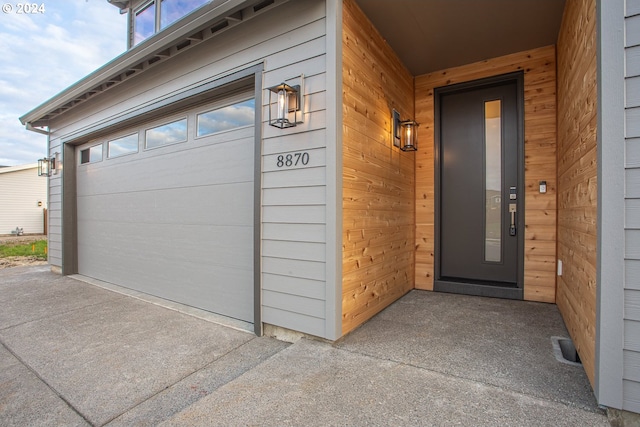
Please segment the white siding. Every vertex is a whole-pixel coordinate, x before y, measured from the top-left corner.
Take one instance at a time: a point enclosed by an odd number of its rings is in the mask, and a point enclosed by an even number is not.
[[[625,136],[626,140],[625,155],[625,264],[624,323],[623,382],[623,409],[634,412],[640,412],[640,8],[637,1],[626,0],[625,36],[625,56]]]
[[[295,0],[283,4],[202,43],[150,70],[119,85],[55,120],[50,127],[53,133],[50,143],[50,152],[61,151],[60,141],[71,139],[102,123],[107,122],[188,88],[195,87],[257,64],[263,63],[263,120],[267,120],[268,87],[287,81],[292,82],[304,75],[305,114],[304,123],[294,128],[280,130],[262,122],[262,228],[263,232],[262,281],[263,322],[323,337],[329,336],[328,328],[334,329],[335,319],[327,320],[326,299],[326,153],[326,31],[325,4],[323,0]],[[51,215],[51,264],[60,265],[62,249],[61,187],[60,179],[51,179],[52,210]],[[278,156],[295,151],[308,151],[310,162],[305,167],[279,168],[275,165]]]
[[[47,181],[45,177],[39,177],[37,173],[37,164],[4,168],[0,168],[0,235],[9,234],[18,227],[22,228],[25,234],[42,234],[44,230],[44,210],[47,206]],[[37,206],[40,201],[41,206]]]

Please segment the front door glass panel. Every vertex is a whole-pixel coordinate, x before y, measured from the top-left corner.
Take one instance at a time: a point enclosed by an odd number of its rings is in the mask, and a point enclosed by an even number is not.
[[[484,106],[485,118],[485,188],[485,243],[484,260],[488,262],[501,262],[502,258],[501,254],[502,228],[502,159],[501,100],[492,101],[486,101]]]

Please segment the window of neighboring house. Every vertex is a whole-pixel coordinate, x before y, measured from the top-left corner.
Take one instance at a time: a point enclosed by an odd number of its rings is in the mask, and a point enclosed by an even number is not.
[[[146,130],[145,135],[145,148],[153,148],[176,143],[187,141],[187,119],[185,118]]]
[[[138,151],[138,132],[130,135],[125,136],[112,140],[108,141],[107,148],[107,157],[112,158],[129,154],[134,153]]]
[[[102,144],[100,144],[81,150],[80,155],[80,163],[83,164],[98,162],[102,160],[103,155],[103,151]]]
[[[212,0],[153,0],[146,3],[134,12],[133,26],[134,25],[133,45],[136,45],[161,30],[173,23],[197,8],[211,1]],[[159,1],[160,7],[156,7]]]
[[[252,99],[206,112],[197,115],[197,137],[204,136],[220,132],[245,126],[253,125],[255,121],[255,100]]]

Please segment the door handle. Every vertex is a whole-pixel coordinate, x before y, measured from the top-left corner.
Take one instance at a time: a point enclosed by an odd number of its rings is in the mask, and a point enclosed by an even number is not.
[[[516,203],[509,203],[510,222],[509,231],[509,235],[512,236],[516,236],[517,232],[516,225],[516,219],[517,207]]]

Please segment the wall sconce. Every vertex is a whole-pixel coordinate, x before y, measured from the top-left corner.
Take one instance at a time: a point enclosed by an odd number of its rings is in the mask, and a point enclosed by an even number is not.
[[[59,154],[57,151],[53,156],[48,158],[46,157],[38,160],[38,176],[42,176],[49,177],[53,174],[57,174],[59,165]]]
[[[283,82],[279,85],[268,88],[269,92],[269,125],[282,129],[296,126],[298,124],[303,123],[302,98],[302,85],[296,85],[292,86]],[[275,108],[275,115],[272,113]],[[299,77],[302,81],[303,76]]]
[[[398,147],[403,151],[417,151],[417,128],[419,124],[412,120],[400,120],[400,113],[394,109],[393,112],[392,122],[393,126],[392,133],[394,146]]]

